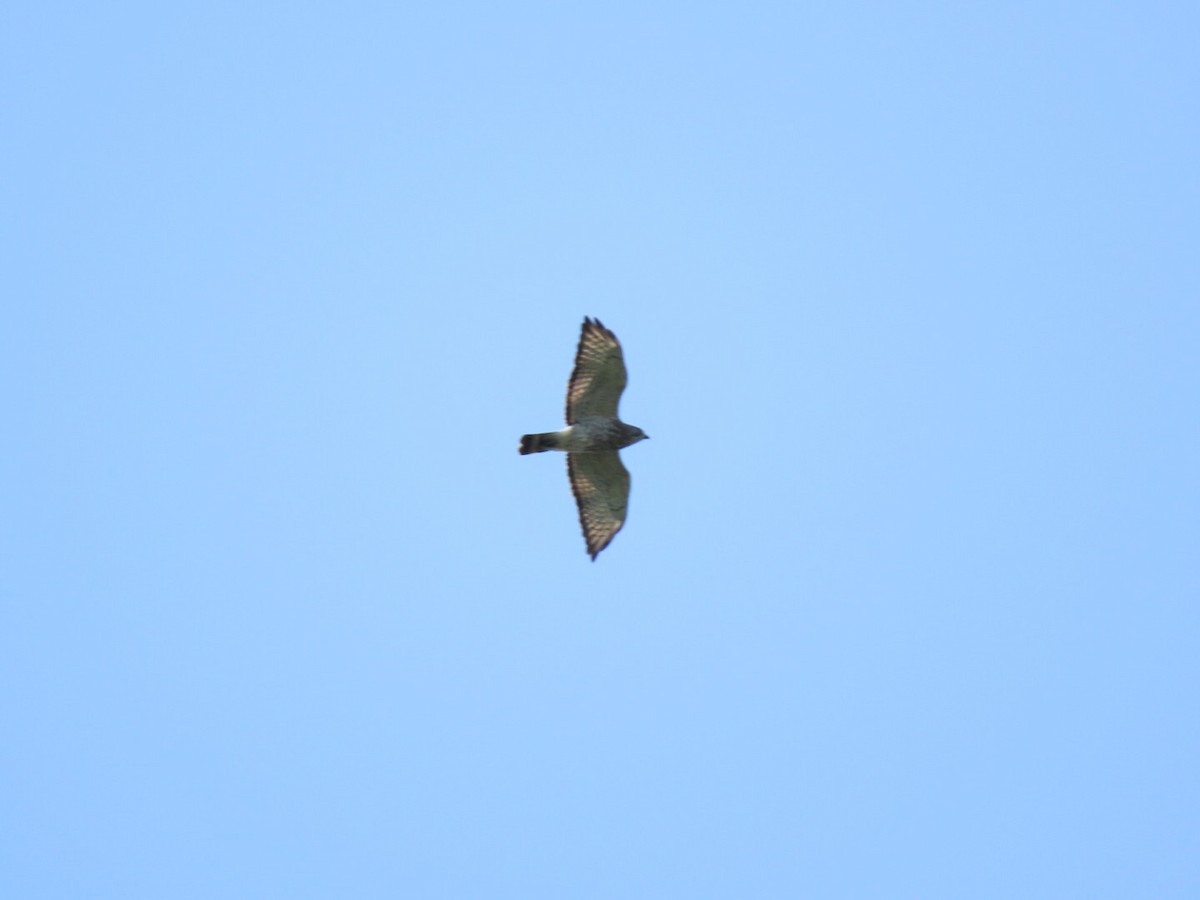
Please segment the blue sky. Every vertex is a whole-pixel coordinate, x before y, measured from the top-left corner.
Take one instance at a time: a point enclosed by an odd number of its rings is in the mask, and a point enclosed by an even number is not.
[[[0,893],[21,898],[403,897],[1192,898],[1200,891],[1200,474],[1199,15],[1186,3],[849,4],[20,4],[4,12],[0,271],[4,286],[0,680],[3,720]],[[582,316],[599,316],[622,338],[631,376],[621,413],[654,437],[623,454],[634,479],[628,525],[595,564],[587,559],[560,456],[518,457],[519,434],[556,427]]]

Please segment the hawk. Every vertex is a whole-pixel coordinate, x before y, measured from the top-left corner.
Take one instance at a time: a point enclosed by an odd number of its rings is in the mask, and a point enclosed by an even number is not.
[[[567,451],[568,473],[588,551],[593,561],[612,540],[625,522],[630,488],[630,477],[617,451],[649,437],[639,428],[622,422],[618,416],[618,403],[627,382],[627,375],[620,344],[616,336],[597,319],[584,317],[574,368],[569,381],[566,402],[566,428],[556,432],[522,435],[519,450],[520,455],[556,450]]]

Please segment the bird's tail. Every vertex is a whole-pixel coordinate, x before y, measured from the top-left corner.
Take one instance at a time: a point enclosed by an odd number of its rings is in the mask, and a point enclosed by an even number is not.
[[[520,455],[525,455],[555,449],[560,449],[559,442],[559,436],[556,432],[536,434],[526,434],[521,437],[519,451]]]

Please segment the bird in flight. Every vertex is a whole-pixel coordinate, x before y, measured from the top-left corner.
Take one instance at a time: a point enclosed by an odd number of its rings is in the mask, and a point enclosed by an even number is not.
[[[522,455],[560,449],[567,453],[568,473],[587,547],[592,560],[609,544],[625,522],[630,488],[630,477],[617,451],[649,437],[639,428],[622,422],[618,415],[618,403],[627,382],[627,375],[620,344],[616,336],[597,319],[584,317],[574,368],[569,381],[566,402],[566,428],[556,432],[522,435],[518,452]]]

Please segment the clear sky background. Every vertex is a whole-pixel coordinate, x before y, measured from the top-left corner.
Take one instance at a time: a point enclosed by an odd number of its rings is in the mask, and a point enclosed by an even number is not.
[[[0,895],[16,898],[1193,898],[1200,895],[1200,14],[1191,2],[1025,3],[240,3],[10,3],[0,28],[2,499]],[[561,455],[517,456],[518,435],[557,427],[582,316],[600,316],[622,339],[631,376],[621,413],[653,437],[623,453],[634,483],[627,526],[595,564],[586,557]]]

